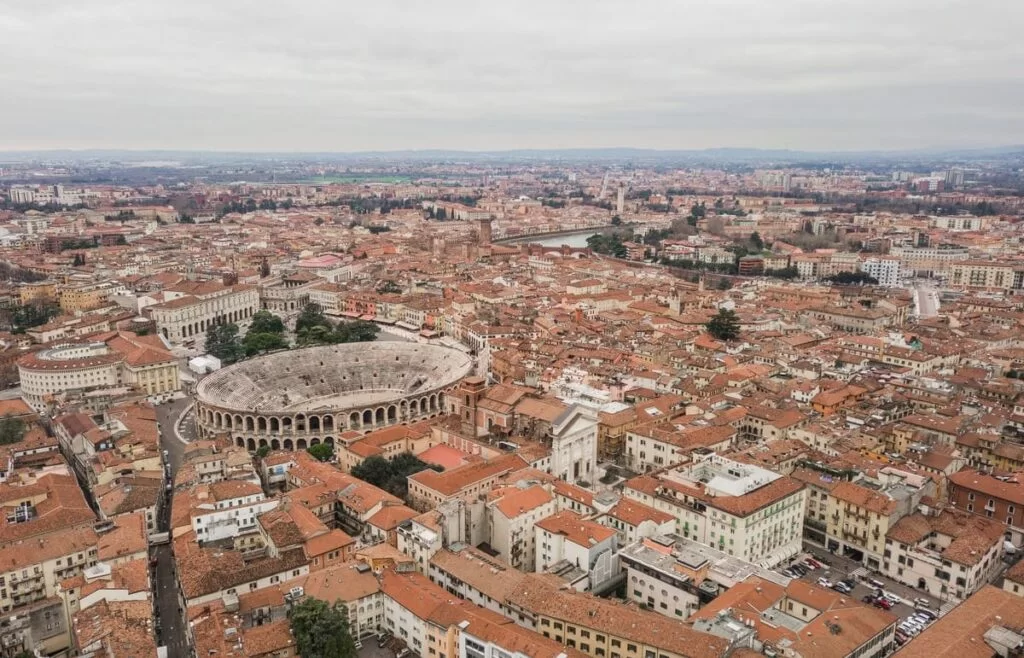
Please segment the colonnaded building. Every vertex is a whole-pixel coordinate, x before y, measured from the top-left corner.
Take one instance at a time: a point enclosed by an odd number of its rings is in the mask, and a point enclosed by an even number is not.
[[[260,296],[257,287],[243,284],[227,285],[217,281],[186,281],[160,292],[163,301],[146,307],[142,312],[155,321],[159,331],[169,342],[177,344],[195,338],[217,325],[238,322],[249,318],[260,310]]]
[[[321,442],[331,444],[341,432],[367,431],[433,417],[447,413],[445,398],[474,367],[474,359],[463,351],[441,346],[389,341],[321,346],[280,352],[227,367],[204,378],[196,388],[197,420],[202,436],[229,435],[235,444],[253,450],[266,445],[272,449],[301,450]]]
[[[37,410],[43,410],[51,396],[67,392],[99,390],[113,388],[132,388],[151,397],[176,392],[180,387],[178,362],[157,335],[140,335],[125,330],[96,335],[88,342],[68,341],[23,357],[17,362],[23,398]]]

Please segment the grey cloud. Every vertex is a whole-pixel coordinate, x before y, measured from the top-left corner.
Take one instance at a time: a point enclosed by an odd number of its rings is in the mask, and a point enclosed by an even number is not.
[[[389,0],[361,3],[314,0],[299,5],[259,0],[77,0],[0,1],[0,90],[0,149],[73,147],[298,150],[632,146],[671,148],[746,146],[827,149],[1009,144],[1024,141],[1021,79],[1024,51],[1014,31],[1024,22],[1024,3],[995,0],[773,0],[589,0],[425,3]]]

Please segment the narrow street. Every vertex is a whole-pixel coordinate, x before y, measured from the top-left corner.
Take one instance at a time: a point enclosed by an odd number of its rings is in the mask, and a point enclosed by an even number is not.
[[[185,657],[190,655],[187,639],[185,623],[179,610],[178,590],[172,544],[161,544],[151,547],[151,557],[155,563],[151,569],[156,615],[156,623],[158,643],[167,647],[169,657]],[[189,397],[156,406],[160,435],[160,447],[167,452],[165,462],[169,467],[168,483],[173,483],[173,479],[182,462],[185,446],[177,437],[174,428],[180,416],[188,409],[191,402]],[[158,511],[157,532],[169,532],[171,511],[173,501],[172,492],[165,489],[165,497]],[[183,431],[183,435],[190,439],[191,435]]]

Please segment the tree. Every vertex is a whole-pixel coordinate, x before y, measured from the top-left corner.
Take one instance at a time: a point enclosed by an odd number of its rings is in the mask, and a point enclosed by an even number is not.
[[[756,230],[750,236],[749,240],[751,245],[755,252],[761,252],[764,248],[764,241]]]
[[[23,438],[27,430],[26,424],[21,420],[8,413],[0,419],[0,445],[6,445],[20,442]]]
[[[270,446],[264,445],[259,447],[256,453],[257,458],[262,459],[267,457],[271,451]]]
[[[74,267],[79,267],[85,265],[85,256],[80,253],[76,253],[74,257],[73,264]]]
[[[627,250],[618,234],[613,233],[609,234],[603,234],[599,233],[591,236],[587,240],[587,246],[596,253],[610,255],[619,258],[624,258],[627,254]]]
[[[285,327],[282,319],[266,310],[261,310],[253,315],[248,332],[251,333],[284,333]]]
[[[402,292],[402,288],[393,280],[388,279],[381,286],[377,288],[377,294],[399,294]]]
[[[244,356],[245,350],[239,337],[239,330],[237,325],[232,323],[217,326],[206,334],[206,352],[219,359],[225,364],[234,363]]]
[[[315,326],[324,326],[330,328],[331,325],[324,315],[322,308],[317,303],[308,303],[301,311],[296,321],[296,332],[311,328]]]
[[[319,217],[318,217],[314,220],[314,224],[318,227],[322,226],[324,223],[324,219]]]
[[[326,462],[330,460],[334,455],[333,447],[329,444],[324,443],[320,443],[315,445],[310,446],[307,450],[308,453],[319,461]]]
[[[288,615],[292,634],[295,639],[298,652],[304,658],[355,658],[358,654],[354,640],[350,633],[346,610],[338,601],[329,606],[325,601],[311,597],[306,597],[291,609]]]
[[[60,314],[60,308],[57,304],[44,299],[37,299],[17,308],[12,312],[10,322],[13,333],[23,333],[27,329],[45,324],[55,317]]]
[[[333,344],[335,334],[329,326],[317,325],[316,326],[305,328],[297,333],[297,345],[302,346],[307,346]]]
[[[842,285],[877,285],[879,280],[864,272],[839,272],[831,276],[825,278],[825,280]]]
[[[738,318],[733,310],[725,309],[720,309],[717,315],[712,318],[705,326],[706,329],[715,339],[727,341],[736,339],[739,335],[740,331],[740,324]]]
[[[622,220],[620,216],[619,215],[615,215],[611,218],[611,222],[610,222],[612,226],[619,226],[622,224]]]
[[[407,477],[428,468],[441,471],[441,467],[427,464],[411,453],[406,452],[396,455],[391,461],[379,456],[373,456],[364,460],[351,470],[351,474],[396,496],[404,498],[407,493]]]
[[[264,332],[254,332],[250,330],[246,335],[242,343],[246,356],[252,356],[258,353],[263,352],[282,349],[287,349],[289,345],[287,340],[282,333]]]
[[[711,217],[707,223],[707,231],[712,234],[720,236],[725,234],[725,221],[717,217]]]
[[[361,342],[370,342],[376,340],[380,330],[379,326],[372,322],[361,320],[357,320],[350,322],[342,322],[336,327],[334,332],[338,343]]]

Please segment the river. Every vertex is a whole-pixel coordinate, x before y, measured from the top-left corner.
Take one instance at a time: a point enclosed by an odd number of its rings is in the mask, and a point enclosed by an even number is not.
[[[565,245],[574,248],[586,248],[588,238],[599,233],[598,231],[588,231],[586,232],[576,233],[544,238],[538,239],[532,239],[527,236],[521,239],[515,241],[515,243],[528,243],[539,244],[548,247],[558,247]]]

